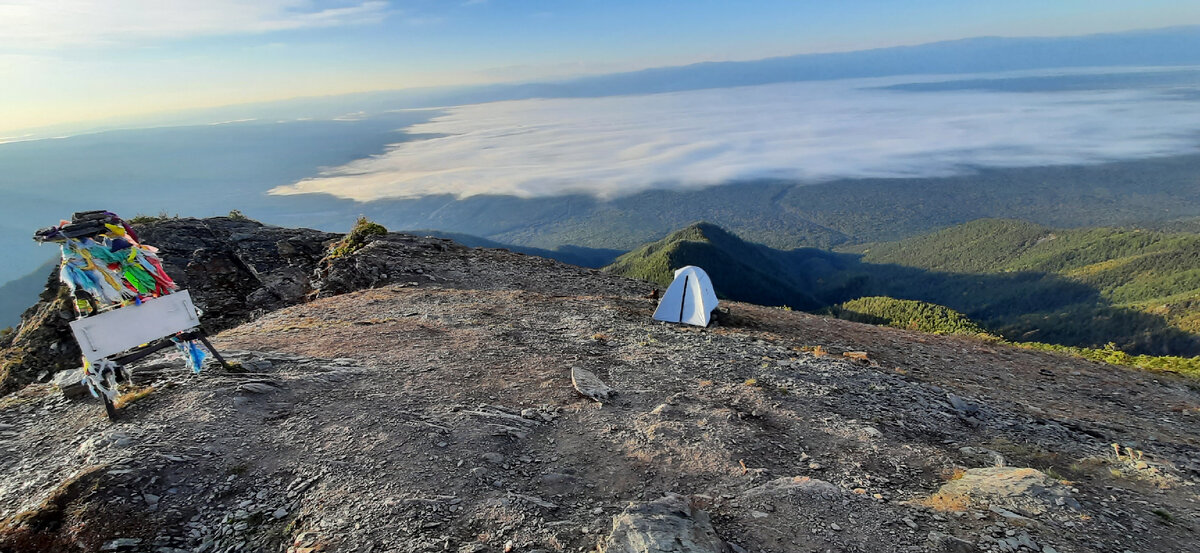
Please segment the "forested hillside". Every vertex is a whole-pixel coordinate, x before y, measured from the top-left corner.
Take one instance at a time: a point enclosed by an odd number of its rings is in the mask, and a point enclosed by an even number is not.
[[[712,225],[695,225],[618,259],[608,270],[667,283],[672,269],[689,264],[700,265],[712,275],[718,294],[731,299],[806,309],[827,308],[864,297],[879,296],[930,303],[946,307],[979,323],[985,330],[1011,340],[1098,348],[1110,343],[1125,351],[1158,355],[1200,355],[1200,234],[1105,228],[1056,230],[1030,223],[1008,220],[980,220],[912,239],[870,245],[840,252],[805,249],[783,251],[749,243]]]
[[[944,306],[912,300],[904,300],[881,296],[874,296],[855,299],[833,307],[830,312],[839,318],[859,322],[883,325],[936,334],[951,334],[980,335],[987,334],[984,329],[964,315]]]
[[[1057,230],[1021,221],[1007,220],[980,220],[925,236],[897,242],[864,246],[856,249],[863,253],[862,261],[869,264],[893,264],[942,272],[992,274],[1036,273],[1057,275],[1095,291],[1105,303],[1166,317],[1172,325],[1192,333],[1200,332],[1200,234],[1156,232],[1134,229],[1101,228]]]

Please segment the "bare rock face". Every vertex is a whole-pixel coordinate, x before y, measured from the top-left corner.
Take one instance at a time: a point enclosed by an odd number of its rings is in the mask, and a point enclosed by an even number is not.
[[[326,297],[397,282],[431,282],[433,258],[456,257],[465,258],[471,250],[447,239],[429,237],[425,238],[394,233],[385,235],[364,237],[365,245],[356,251],[345,255],[328,257],[317,267],[312,280],[318,297]]]
[[[293,229],[270,226],[251,220],[220,217],[207,219],[169,219],[136,226],[143,243],[158,247],[166,271],[184,288],[189,290],[198,307],[206,312],[203,318],[207,330],[218,330],[237,325],[261,313],[301,302],[312,291],[310,277],[329,244],[340,235],[307,229]]]
[[[47,286],[42,293],[37,304],[28,309],[22,316],[22,322],[11,337],[9,343],[0,348],[0,394],[8,393],[34,380],[41,374],[49,375],[62,370],[78,367],[81,353],[68,326],[74,315],[73,307],[65,291],[59,288],[56,271],[48,277]]]
[[[672,494],[661,499],[629,507],[613,518],[613,529],[598,548],[598,553],[726,553],[730,549],[717,535],[704,511],[693,508],[687,498],[680,495]]]
[[[1065,507],[1078,509],[1079,505],[1064,485],[1033,468],[1001,467],[968,469],[962,478],[948,482],[939,490],[938,494],[967,497],[972,504],[985,505],[1003,510],[1007,509],[1026,516],[1034,516]]]

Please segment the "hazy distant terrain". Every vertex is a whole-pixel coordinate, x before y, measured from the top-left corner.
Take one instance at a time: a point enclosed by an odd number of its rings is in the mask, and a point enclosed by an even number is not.
[[[0,285],[0,329],[12,326],[15,327],[20,321],[20,314],[31,306],[45,287],[48,278],[57,264],[57,260],[53,260],[44,264],[28,274]]]

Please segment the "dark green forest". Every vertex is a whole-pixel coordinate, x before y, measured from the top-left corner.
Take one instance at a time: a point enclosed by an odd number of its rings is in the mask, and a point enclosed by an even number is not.
[[[883,296],[870,296],[849,301],[831,308],[830,313],[838,318],[871,324],[883,325],[935,334],[987,335],[983,328],[966,316],[952,309],[939,305],[921,301],[897,299]]]

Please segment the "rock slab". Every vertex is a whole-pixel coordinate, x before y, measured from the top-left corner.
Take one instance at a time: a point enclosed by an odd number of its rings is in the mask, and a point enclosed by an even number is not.
[[[1004,508],[1025,516],[1039,515],[1056,508],[1066,507],[1078,509],[1080,504],[1071,497],[1067,487],[1034,468],[1002,467],[968,469],[962,478],[948,482],[939,490],[939,494],[965,496],[974,504]]]
[[[617,393],[604,383],[593,373],[584,369],[578,368],[572,368],[571,376],[573,386],[579,393],[596,401],[604,401]]]
[[[728,546],[717,535],[705,511],[693,508],[686,497],[674,493],[655,501],[632,505],[613,518],[613,530],[598,546],[597,553],[728,553]]]

